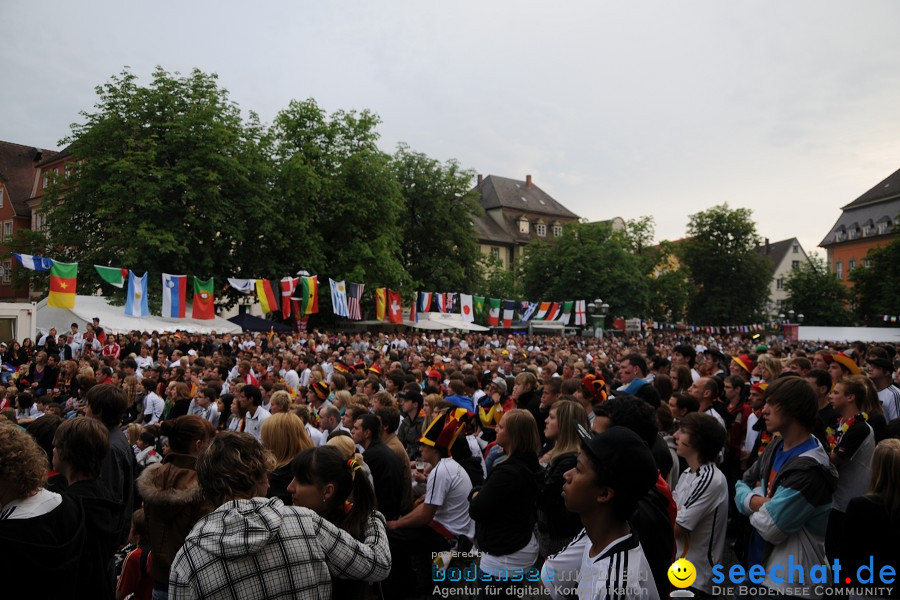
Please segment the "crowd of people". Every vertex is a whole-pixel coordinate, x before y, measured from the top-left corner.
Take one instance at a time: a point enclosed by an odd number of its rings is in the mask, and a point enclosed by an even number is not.
[[[141,332],[114,335],[95,322],[0,345],[4,369],[0,391],[0,540],[14,562],[22,597],[163,598],[407,598],[433,595],[448,565],[476,566],[479,596],[522,595],[523,585],[551,597],[660,599],[670,596],[669,566],[684,557],[697,569],[689,589],[698,597],[714,597],[713,568],[717,565],[763,566],[753,595],[822,596],[808,575],[813,566],[840,563],[847,574],[860,565],[900,565],[900,397],[897,349],[888,344],[803,344],[655,331],[632,337],[595,338],[423,332],[208,334]],[[790,563],[808,574],[798,582],[777,576],[769,567]],[[825,588],[847,587],[834,574]],[[900,597],[897,586],[881,595]]]

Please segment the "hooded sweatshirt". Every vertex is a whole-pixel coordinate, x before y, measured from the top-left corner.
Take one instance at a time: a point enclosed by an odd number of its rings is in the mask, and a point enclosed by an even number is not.
[[[86,536],[82,552],[80,556],[78,584],[72,597],[83,598],[110,599],[114,598],[114,580],[110,562],[118,547],[118,522],[122,506],[114,500],[101,479],[87,481],[79,481],[70,485],[64,494],[80,501],[84,511]]]
[[[286,507],[279,499],[254,498],[229,501],[199,520],[185,540],[171,567],[169,593],[170,598],[238,599],[273,598],[326,599],[332,596],[331,577],[379,582],[390,573],[391,557],[382,515],[376,512],[367,527],[365,541],[361,542],[308,509],[300,507]]]

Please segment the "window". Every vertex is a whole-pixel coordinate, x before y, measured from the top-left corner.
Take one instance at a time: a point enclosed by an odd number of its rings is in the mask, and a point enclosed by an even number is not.
[[[0,208],[4,207],[3,206],[4,196],[4,188],[2,187],[0,187]]]
[[[791,266],[792,269],[796,269],[799,268],[800,264],[800,261],[798,260],[793,260]]]
[[[71,174],[71,164],[67,162],[64,166],[64,173],[66,178],[69,178]]]
[[[544,224],[540,223],[536,225],[536,231],[538,236],[542,237],[546,237],[547,230],[547,226]]]
[[[872,235],[873,231],[873,227],[870,225],[866,225],[863,229],[863,236],[868,236]]]
[[[792,252],[795,254],[799,253],[799,244],[793,244],[792,248]]]
[[[871,259],[865,258],[867,259],[863,259],[863,265],[865,268],[869,268],[871,265]]]
[[[3,271],[2,282],[5,284],[10,284],[12,281],[12,274],[11,276],[12,268],[12,260],[5,260],[3,263],[4,270]]]
[[[44,189],[48,187],[48,174],[43,174],[42,179],[42,189]]]
[[[500,248],[498,247],[491,247],[490,252],[491,258],[499,260],[500,258]]]
[[[839,260],[835,262],[835,274],[838,279],[841,280],[843,279],[843,265],[842,261]]]
[[[783,282],[784,282],[783,278],[779,278],[777,279],[776,280],[776,289],[778,290],[782,290],[783,288]]]
[[[886,233],[890,222],[884,221],[877,224],[877,231],[878,235],[882,235]]]
[[[525,234],[530,233],[530,226],[528,220],[524,216],[519,219],[519,229],[520,233]]]
[[[848,262],[848,271],[851,271],[856,268],[856,260],[855,258],[851,258]]]
[[[555,237],[559,237],[562,235],[563,229],[562,225],[556,224],[557,225],[553,225],[552,229],[554,238]]]
[[[8,240],[12,238],[13,221],[5,221],[3,228],[3,239]]]

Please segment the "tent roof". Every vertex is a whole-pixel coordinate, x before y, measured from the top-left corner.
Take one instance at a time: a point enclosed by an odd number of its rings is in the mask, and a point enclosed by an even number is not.
[[[115,333],[129,332],[134,330],[143,331],[186,331],[192,333],[237,333],[241,331],[240,327],[218,316],[211,320],[174,319],[153,315],[146,317],[133,317],[124,315],[124,307],[111,305],[102,296],[86,296],[78,295],[73,309],[63,309],[48,307],[46,297],[37,304],[37,329],[45,332],[54,327],[59,331],[68,331],[71,323],[90,323],[94,317],[98,317],[104,330]],[[190,314],[190,307],[186,313]]]
[[[288,326],[279,322],[267,320],[248,313],[242,313],[226,320],[239,326],[244,331],[268,332],[272,327],[277,332],[290,332],[293,330]]]

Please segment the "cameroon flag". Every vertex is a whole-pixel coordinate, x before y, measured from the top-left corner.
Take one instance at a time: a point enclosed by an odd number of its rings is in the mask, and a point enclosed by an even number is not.
[[[215,318],[214,299],[214,279],[210,278],[204,282],[195,276],[194,279],[194,291],[191,317],[194,319],[202,319],[207,320]]]
[[[58,262],[54,260],[50,272],[50,284],[48,302],[48,306],[56,308],[74,308],[76,293],[76,284],[78,265],[77,263],[66,263]]]
[[[307,315],[311,314],[315,314],[319,312],[318,303],[318,280],[317,276],[301,277],[302,287],[302,300],[301,305],[303,313]]]

